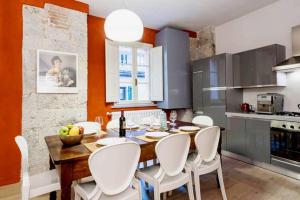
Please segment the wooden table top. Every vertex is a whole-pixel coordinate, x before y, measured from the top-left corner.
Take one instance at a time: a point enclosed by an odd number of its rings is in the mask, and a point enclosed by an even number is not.
[[[83,159],[84,160],[88,158],[91,153],[83,144],[85,143],[89,143],[96,142],[98,139],[97,135],[93,134],[95,135],[84,135],[83,140],[82,138],[81,144],[69,147],[68,146],[64,146],[60,139],[61,138],[57,135],[51,136],[46,136],[45,139],[49,152],[49,154],[54,164],[58,165],[64,162],[66,162]],[[136,138],[133,136],[144,135],[146,131],[144,130],[140,130],[138,131],[127,131],[126,135],[131,135],[131,137],[127,137],[128,139],[133,141],[139,144],[142,148],[150,144],[153,144],[153,142],[147,142]],[[187,122],[176,121],[176,125],[175,127],[183,126],[194,125],[194,124]],[[114,137],[118,136],[118,132],[117,132],[113,130],[108,130],[108,135],[105,137]],[[221,127],[221,132],[225,129]]]

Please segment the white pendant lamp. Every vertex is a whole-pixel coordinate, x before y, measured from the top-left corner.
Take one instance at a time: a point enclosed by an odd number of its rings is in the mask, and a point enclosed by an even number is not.
[[[144,30],[142,21],[137,14],[127,9],[119,9],[110,13],[106,18],[104,26],[106,37],[114,41],[123,42],[132,42],[137,41],[141,39],[143,34],[143,30]]]

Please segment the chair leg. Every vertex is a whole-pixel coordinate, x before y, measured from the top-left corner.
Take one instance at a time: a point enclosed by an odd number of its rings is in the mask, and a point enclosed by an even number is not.
[[[218,187],[219,189],[220,187],[220,183],[218,178],[218,174],[216,174],[216,179]]]
[[[201,194],[200,181],[199,174],[196,172],[194,172],[194,182],[195,186],[196,200],[201,200]]]
[[[172,196],[172,190],[168,192],[168,196]]]
[[[193,184],[193,183],[192,179],[193,181],[191,174],[190,176],[190,180],[187,185],[188,189],[189,200],[194,200]]]
[[[157,186],[155,186],[154,189],[154,200],[160,200],[160,194],[159,190]]]
[[[220,186],[223,199],[223,200],[227,200],[227,198],[224,184],[223,179],[222,171],[221,164],[218,169],[217,169],[219,181],[220,182]]]
[[[74,200],[81,200],[81,197],[76,193],[75,192],[75,196]]]

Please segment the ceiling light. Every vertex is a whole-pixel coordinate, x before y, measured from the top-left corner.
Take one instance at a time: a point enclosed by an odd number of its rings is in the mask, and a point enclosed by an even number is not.
[[[142,21],[137,14],[127,9],[119,9],[110,13],[107,17],[105,21],[104,28],[107,39],[108,38],[115,41],[122,42],[132,42],[137,41],[141,39],[143,34],[143,30],[144,30]]]

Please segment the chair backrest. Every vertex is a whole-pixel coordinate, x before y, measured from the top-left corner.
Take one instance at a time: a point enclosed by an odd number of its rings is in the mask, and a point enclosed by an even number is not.
[[[156,145],[155,149],[158,160],[159,159],[161,166],[166,174],[169,176],[174,176],[179,174],[183,169],[185,165],[187,158],[189,150],[190,144],[190,136],[187,134],[175,134],[166,137],[160,140]]]
[[[197,116],[193,118],[192,123],[199,125],[212,126],[213,126],[213,122],[212,118],[211,118],[208,116]]]
[[[101,191],[107,195],[115,195],[120,193],[127,189],[133,179],[138,163],[140,155],[141,150],[139,145],[133,142],[124,143],[103,147],[91,154],[89,161],[89,167],[92,175]]]
[[[29,166],[28,155],[28,147],[26,139],[22,136],[16,136],[15,138],[15,142],[16,142],[21,153],[21,178],[23,178],[23,176],[27,174],[28,176],[28,170],[29,172],[28,168]]]
[[[15,141],[21,153],[21,180],[22,184],[21,193],[22,195],[21,199],[23,200],[27,200],[29,199],[30,189],[30,185],[29,170],[28,151],[28,145],[26,139],[22,136],[16,136],[15,139]]]
[[[220,128],[216,126],[212,126],[214,127],[210,127],[200,130],[195,137],[195,142],[198,153],[205,162],[209,162],[213,160],[215,158],[217,151],[220,135]]]
[[[84,128],[84,134],[87,134],[94,133],[98,131],[99,131],[100,127],[100,124],[96,122],[87,121],[85,122],[79,122],[73,125],[78,126],[80,126]]]
[[[106,126],[106,130],[107,129],[119,128],[119,120],[118,119],[114,119],[114,120],[109,121]]]

